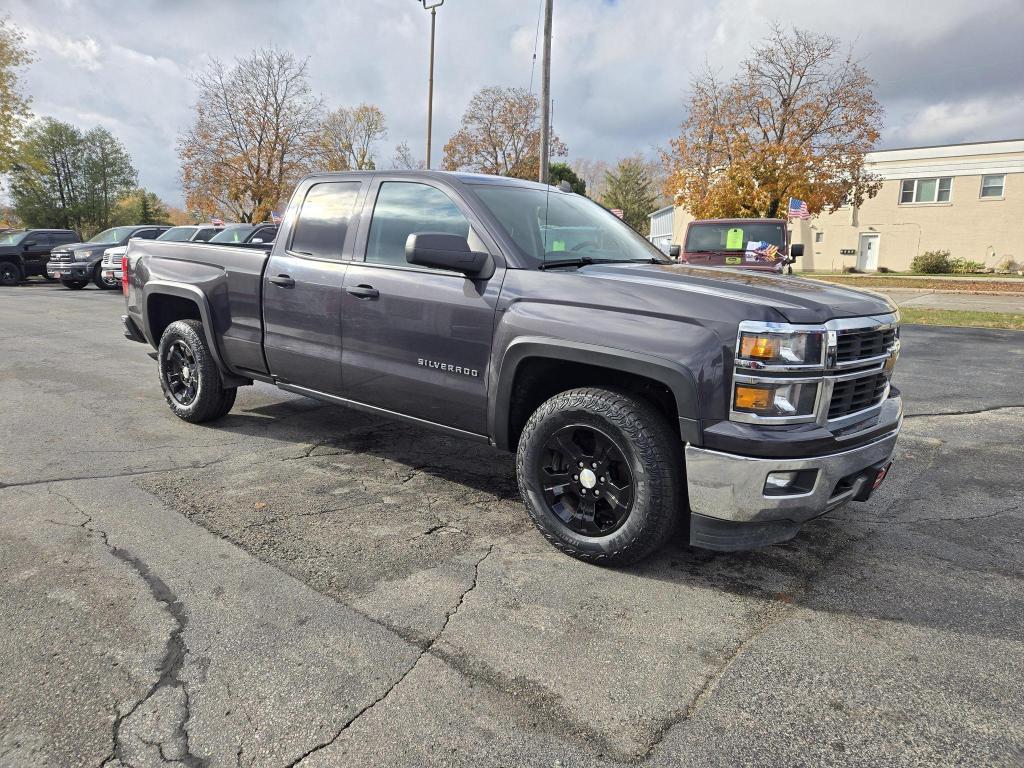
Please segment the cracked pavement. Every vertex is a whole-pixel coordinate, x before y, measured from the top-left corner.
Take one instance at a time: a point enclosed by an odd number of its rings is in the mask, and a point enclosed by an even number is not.
[[[791,544],[729,556],[690,549],[679,542],[649,561],[620,571],[597,568],[559,555],[534,531],[518,499],[511,456],[438,434],[309,401],[260,385],[242,390],[233,413],[214,426],[192,426],[176,420],[164,404],[147,350],[119,336],[120,296],[38,284],[4,292],[0,309],[5,335],[0,363],[0,758],[1,766],[448,766],[1021,765],[1024,761],[1024,501],[1024,333],[908,326],[896,381],[906,395],[908,417],[890,478],[870,502],[847,506],[810,525]]]

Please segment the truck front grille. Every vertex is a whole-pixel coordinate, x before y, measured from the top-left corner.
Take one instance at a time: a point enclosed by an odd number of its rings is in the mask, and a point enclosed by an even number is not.
[[[859,360],[876,357],[886,354],[896,339],[896,328],[879,329],[840,331],[837,336],[836,360],[838,364],[846,364],[853,363]]]
[[[828,410],[828,419],[832,420],[867,409],[881,402],[887,392],[888,376],[883,372],[876,372],[862,377],[835,382]]]
[[[50,261],[61,263],[69,263],[73,261],[72,253],[68,252],[63,252],[55,251],[51,253]]]

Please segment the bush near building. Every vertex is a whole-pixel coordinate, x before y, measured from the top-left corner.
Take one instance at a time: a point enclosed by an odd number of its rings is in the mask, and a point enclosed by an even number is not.
[[[915,256],[911,264],[911,271],[926,274],[947,274],[951,271],[950,252],[947,250],[939,251],[928,251]]]

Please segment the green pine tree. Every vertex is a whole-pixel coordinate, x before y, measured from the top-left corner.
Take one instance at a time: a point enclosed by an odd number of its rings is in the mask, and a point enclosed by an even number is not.
[[[623,210],[623,220],[641,234],[646,236],[649,232],[649,215],[656,209],[658,197],[655,186],[647,165],[640,156],[621,159],[614,170],[606,172],[607,188],[601,202],[610,209],[617,208]]]

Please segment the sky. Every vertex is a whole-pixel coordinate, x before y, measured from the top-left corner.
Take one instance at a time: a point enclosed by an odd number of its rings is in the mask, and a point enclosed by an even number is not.
[[[690,79],[707,64],[727,77],[755,45],[763,44],[772,21],[834,35],[850,45],[877,83],[876,93],[885,109],[882,148],[1024,137],[1024,7],[1018,0],[554,0],[552,79],[555,131],[569,147],[569,158],[614,160],[639,152],[653,157],[678,132]],[[143,185],[176,206],[182,203],[175,139],[190,124],[195,93],[190,77],[215,57],[228,61],[270,44],[307,58],[312,87],[330,107],[375,103],[386,113],[389,131],[377,154],[382,167],[388,167],[396,143],[407,140],[416,158],[424,158],[429,16],[417,0],[2,0],[0,10],[25,32],[37,58],[24,76],[34,113],[72,122],[84,129],[102,124],[119,137],[131,153]],[[480,87],[495,85],[539,89],[540,65],[533,66],[541,0],[445,0],[437,15],[433,164],[440,167],[444,142],[455,131],[469,98]]]

